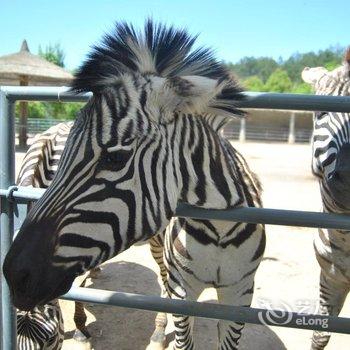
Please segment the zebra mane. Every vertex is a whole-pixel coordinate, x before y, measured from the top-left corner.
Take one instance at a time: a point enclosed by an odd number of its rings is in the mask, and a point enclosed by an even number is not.
[[[89,91],[98,92],[108,85],[111,79],[122,75],[126,73],[153,74],[160,77],[169,78],[183,76],[199,76],[218,80],[228,79],[232,80],[230,73],[224,64],[216,59],[211,49],[205,48],[192,49],[197,36],[190,36],[185,29],[177,29],[160,24],[155,24],[151,19],[145,22],[144,32],[136,31],[132,25],[124,22],[116,23],[114,33],[106,34],[100,44],[93,46],[91,52],[86,60],[78,70],[71,85],[72,90],[76,92],[85,92]],[[237,94],[241,90],[237,87]]]

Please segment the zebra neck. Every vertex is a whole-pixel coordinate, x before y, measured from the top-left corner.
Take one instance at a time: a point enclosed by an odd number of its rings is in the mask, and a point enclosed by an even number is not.
[[[179,200],[186,203],[206,208],[210,208],[221,209],[242,204],[242,190],[240,184],[240,175],[234,159],[225,146],[224,141],[213,127],[217,122],[212,118],[210,123],[204,118],[188,115],[183,117],[177,123],[178,146],[178,151],[173,153],[179,157],[176,160],[178,164],[176,177],[178,178]]]
[[[320,179],[319,181],[321,196],[323,212],[328,213],[346,214],[350,215],[350,210],[339,205],[339,204],[335,203],[332,197],[328,188],[327,184],[324,183],[323,179]]]

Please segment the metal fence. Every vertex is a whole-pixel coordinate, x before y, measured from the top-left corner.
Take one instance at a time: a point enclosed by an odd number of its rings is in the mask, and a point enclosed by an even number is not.
[[[290,128],[287,126],[279,126],[271,125],[267,126],[263,125],[251,125],[247,124],[245,132],[245,140],[258,141],[267,141],[288,142],[290,133]],[[55,125],[62,122],[66,122],[70,121],[66,119],[40,118],[27,118],[27,127],[28,137],[31,137],[38,133],[43,132]],[[239,122],[234,122],[230,126],[223,129],[223,136],[231,140],[239,140],[241,131],[241,126]],[[295,131],[295,142],[305,143],[310,141],[312,130],[304,128],[305,129],[299,129]],[[15,128],[16,134],[19,134],[19,130],[21,126],[19,119],[15,118]]]
[[[64,119],[42,118],[28,118],[27,121],[27,128],[28,134],[35,134],[40,133],[57,124],[63,122],[67,122],[70,120]],[[19,129],[23,126],[20,122],[19,118],[15,118],[15,127],[16,133],[19,133]]]
[[[17,100],[35,101],[49,101],[82,102],[87,101],[91,94],[77,95],[72,95],[64,88],[34,87],[0,87],[0,204],[1,266],[12,241],[14,230],[14,217],[20,215],[19,204],[32,200],[38,200],[44,191],[38,189],[18,188],[14,186],[15,180],[15,128],[14,105]],[[141,309],[153,311],[161,311],[172,313],[258,324],[275,324],[269,321],[268,315],[270,310],[176,300],[168,300],[157,297],[105,291],[101,290],[84,288],[74,288],[65,295],[64,299]],[[191,217],[203,219],[209,219],[296,226],[350,229],[350,216],[343,215],[261,208],[244,208],[221,210],[206,210],[183,204],[177,208],[176,215],[183,217]],[[248,97],[245,101],[240,103],[240,108],[261,108],[297,110],[322,110],[344,112],[350,111],[350,97],[318,96],[268,93],[247,93]],[[16,323],[15,310],[11,305],[9,289],[4,278],[1,278],[1,350],[16,350]],[[309,315],[293,313],[286,313],[290,322],[279,326],[295,328],[324,330],[319,323],[307,322],[301,324],[297,322],[302,316],[305,320],[317,318],[328,321],[327,331],[350,334],[350,319],[346,318]]]
[[[274,126],[268,126],[260,125],[262,126],[252,125],[248,124],[245,129],[245,133],[244,140],[251,141],[261,141],[268,142],[272,141],[277,142],[288,142],[290,138],[290,130],[288,127]],[[240,140],[242,131],[241,130],[241,126],[239,123],[235,123],[229,128],[223,128],[223,136],[231,140]],[[306,129],[300,129],[295,131],[294,138],[294,142],[305,143],[310,142],[312,130]]]

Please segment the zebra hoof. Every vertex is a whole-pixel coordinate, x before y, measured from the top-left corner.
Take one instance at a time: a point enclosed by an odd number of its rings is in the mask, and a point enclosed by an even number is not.
[[[76,329],[74,334],[73,339],[78,343],[90,343],[91,337],[91,336],[88,331],[83,332],[80,330]]]
[[[97,267],[93,269],[89,272],[89,276],[91,279],[95,279],[98,278],[101,273],[102,269],[103,268]]]
[[[146,350],[164,350],[166,349],[165,344],[165,340],[162,342],[158,342],[151,340],[149,344],[146,348]]]

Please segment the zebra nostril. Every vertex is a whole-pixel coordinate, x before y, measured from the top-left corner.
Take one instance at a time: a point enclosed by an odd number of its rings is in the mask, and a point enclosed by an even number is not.
[[[336,180],[339,178],[338,172],[336,171],[334,171],[329,177],[329,179]]]
[[[350,186],[350,171],[346,170],[335,170],[331,176],[330,175],[330,180],[336,183],[342,184],[343,185]]]

